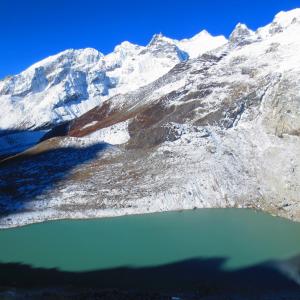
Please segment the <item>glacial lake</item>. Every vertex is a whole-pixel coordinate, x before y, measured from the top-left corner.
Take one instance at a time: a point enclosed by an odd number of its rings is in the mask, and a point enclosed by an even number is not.
[[[13,265],[26,273],[26,268],[37,269],[51,269],[55,268],[57,272],[68,273],[92,272],[104,270],[112,270],[120,268],[135,269],[159,268],[163,266],[171,266],[171,272],[176,273],[176,264],[180,267],[180,262],[185,262],[192,268],[197,266],[209,269],[210,265],[204,262],[211,262],[213,267],[223,272],[235,272],[241,269],[246,269],[272,261],[278,261],[288,259],[300,254],[300,223],[295,222],[247,209],[200,209],[191,211],[171,212],[87,220],[71,220],[53,221],[16,228],[0,230],[0,269],[7,271]],[[8,275],[0,274],[3,278]],[[23,271],[23,266],[27,266]]]

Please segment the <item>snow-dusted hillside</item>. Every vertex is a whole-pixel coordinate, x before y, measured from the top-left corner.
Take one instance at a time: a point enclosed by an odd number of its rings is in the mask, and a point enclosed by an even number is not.
[[[165,74],[154,80],[156,75],[146,85],[137,83],[136,71],[129,72],[128,65],[107,71],[105,76],[121,71],[135,78],[136,87],[131,91],[125,77],[118,81],[124,92],[116,92],[118,85],[112,86],[105,101],[62,127],[57,127],[48,134],[48,139],[22,154],[1,164],[0,187],[3,191],[0,207],[9,217],[2,216],[0,225],[5,227],[34,222],[50,218],[70,218],[121,215],[125,214],[208,207],[249,207],[260,209],[296,220],[300,219],[300,10],[278,13],[272,23],[253,32],[243,24],[238,24],[225,44],[207,51],[196,53],[193,39],[189,41],[172,41],[160,35],[155,36],[147,47],[141,50],[126,43],[122,45],[140,53],[136,57],[148,55],[157,63],[163,51],[175,66],[168,66]],[[121,55],[117,50],[106,57],[94,55],[83,64],[86,68],[94,60],[113,64]],[[143,74],[151,73],[151,67],[145,63]],[[203,40],[207,33],[198,34],[195,39]],[[191,58],[187,59],[187,44],[191,47],[189,54]]]

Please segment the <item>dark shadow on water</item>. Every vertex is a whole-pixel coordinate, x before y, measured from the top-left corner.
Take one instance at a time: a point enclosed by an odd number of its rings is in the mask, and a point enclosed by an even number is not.
[[[104,143],[99,143],[85,147],[57,147],[50,149],[45,148],[40,151],[32,151],[10,159],[0,163],[0,217],[7,216],[12,213],[25,210],[27,201],[37,200],[39,196],[43,196],[47,192],[52,190],[58,183],[69,175],[70,171],[79,166],[85,167],[84,165],[101,154],[109,145]],[[80,177],[78,182],[80,185]]]
[[[223,295],[248,295],[255,296],[265,294],[292,294],[300,297],[300,289],[298,284],[289,278],[277,269],[270,263],[263,264],[232,271],[223,270],[222,267],[226,259],[222,258],[203,259],[197,258],[171,264],[154,267],[136,268],[127,267],[86,272],[67,272],[56,269],[52,269],[34,268],[28,265],[18,263],[0,264],[0,286],[10,288],[48,288],[52,287],[82,289],[86,288],[97,289],[137,290],[140,291],[182,293],[192,293],[200,295],[210,296]]]

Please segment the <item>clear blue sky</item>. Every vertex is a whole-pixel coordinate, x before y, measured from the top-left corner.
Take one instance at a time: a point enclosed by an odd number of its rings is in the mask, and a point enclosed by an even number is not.
[[[50,55],[57,53],[68,48],[76,48],[93,47],[104,53],[112,51],[115,45],[125,40],[142,45],[147,44],[153,34],[161,32],[166,36],[179,39],[192,36],[204,28],[214,35],[223,34],[227,37],[238,22],[246,23],[250,28],[255,29],[271,21],[274,15],[279,11],[292,9],[300,6],[300,0],[139,0],[108,0],[104,1],[98,0],[0,0],[0,78],[9,74],[15,74],[23,70],[35,62]]]

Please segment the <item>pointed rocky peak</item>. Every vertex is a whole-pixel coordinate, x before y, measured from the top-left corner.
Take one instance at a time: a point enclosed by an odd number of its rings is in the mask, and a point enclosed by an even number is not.
[[[164,44],[174,44],[174,40],[171,39],[165,36],[161,33],[157,34],[154,34],[149,44],[148,45],[148,46],[152,46]]]
[[[231,34],[229,38],[229,41],[233,44],[237,45],[241,45],[249,43],[252,41],[255,35],[255,33],[244,24],[240,23],[238,23]]]
[[[162,40],[163,38],[163,37],[162,33],[158,33],[160,34],[154,34],[149,44],[150,45],[154,44]]]
[[[230,41],[234,41],[234,40],[243,38],[251,36],[254,32],[250,29],[246,25],[242,23],[238,23],[231,34],[229,38]]]
[[[195,58],[204,53],[211,50],[219,47],[227,43],[227,39],[223,36],[212,36],[207,30],[203,30],[199,32],[199,33],[188,39],[177,40],[169,38],[160,33],[153,36],[153,37],[147,47],[151,49],[162,50],[166,51],[167,49],[171,50],[175,50],[181,55],[181,60],[185,60],[189,58]]]
[[[179,59],[179,61],[182,61],[188,59],[188,55],[177,46],[177,40],[174,40],[165,36],[161,33],[157,34],[155,34],[152,38],[149,44],[146,46],[146,50],[142,52],[149,51],[155,56],[159,56],[157,57],[168,55],[170,58],[171,56],[175,59]]]

